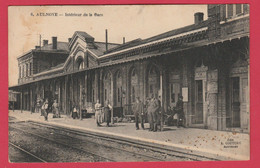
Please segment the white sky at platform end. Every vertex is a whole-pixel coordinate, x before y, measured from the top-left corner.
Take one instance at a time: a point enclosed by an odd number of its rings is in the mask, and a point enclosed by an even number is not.
[[[105,29],[108,29],[108,41],[114,43],[123,43],[123,38],[124,36],[127,42],[139,38],[143,39],[157,35],[168,31],[186,26],[194,23],[194,13],[199,12],[203,12],[205,21],[207,18],[207,5],[123,5],[84,6],[12,6],[8,8],[8,64],[9,86],[17,85],[19,72],[17,58],[30,50],[35,48],[35,46],[40,44],[38,39],[41,33],[41,40],[49,40],[49,43],[52,43],[52,36],[56,36],[60,42],[61,41],[65,42],[73,35],[75,31],[84,31],[94,37],[96,42],[97,41],[105,42]],[[92,13],[94,16],[94,13],[102,14],[104,16],[98,17],[93,16],[91,17],[64,16],[66,13]],[[59,17],[49,16],[31,16],[31,13],[36,14],[41,12],[47,13],[50,12],[56,12],[64,15]]]

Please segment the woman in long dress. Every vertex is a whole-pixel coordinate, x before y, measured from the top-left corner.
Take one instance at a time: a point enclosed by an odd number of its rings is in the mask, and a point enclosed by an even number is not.
[[[60,118],[60,113],[59,112],[57,100],[55,98],[53,105],[52,104],[53,112],[53,118]]]
[[[111,122],[111,113],[112,107],[109,102],[108,99],[105,103],[104,108],[104,112],[105,118],[104,116],[105,119],[106,124],[107,122],[107,127],[109,127],[109,123]]]
[[[101,104],[100,105],[99,101],[98,99],[95,105],[95,117],[97,126],[102,126],[100,124],[102,123],[102,119],[101,112],[102,111]]]

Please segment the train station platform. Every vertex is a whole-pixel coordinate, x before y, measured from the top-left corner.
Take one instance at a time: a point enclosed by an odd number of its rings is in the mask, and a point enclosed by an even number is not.
[[[148,123],[145,123],[145,130],[140,129],[138,130],[135,129],[135,123],[117,123],[111,124],[111,127],[107,127],[104,122],[100,128],[96,126],[95,119],[91,118],[87,118],[82,120],[77,119],[73,119],[65,115],[60,118],[52,118],[52,114],[49,114],[49,120],[44,122],[44,117],[39,115],[41,113],[32,113],[28,111],[23,111],[17,110],[13,111],[9,110],[9,116],[14,117],[18,120],[25,121],[32,121],[70,128],[89,131],[99,133],[105,134],[116,137],[121,138],[127,138],[133,140],[156,144],[161,146],[182,149],[187,152],[208,156],[222,160],[250,160],[250,135],[247,133],[240,133],[221,131],[209,130],[205,129],[189,128],[178,128],[174,126],[168,127],[164,127],[164,131],[152,132],[148,131]]]

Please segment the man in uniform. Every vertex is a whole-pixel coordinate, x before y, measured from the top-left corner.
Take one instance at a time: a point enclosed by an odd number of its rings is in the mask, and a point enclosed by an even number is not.
[[[136,100],[134,104],[133,105],[133,111],[135,116],[136,130],[139,130],[139,119],[141,122],[141,126],[143,130],[144,128],[144,109],[143,104],[140,100],[139,97],[136,97]]]
[[[148,109],[148,114],[150,117],[149,116],[150,120],[150,127],[149,131],[153,131],[156,132],[157,130],[157,123],[158,111],[160,106],[159,105],[159,101],[158,103],[157,99],[154,98],[154,95],[152,95],[152,98],[149,104]]]

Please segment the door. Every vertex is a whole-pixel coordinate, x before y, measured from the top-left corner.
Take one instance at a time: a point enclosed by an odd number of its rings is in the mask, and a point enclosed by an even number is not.
[[[240,78],[241,80],[240,85],[241,87],[240,92],[241,90],[241,94],[240,98],[241,102],[240,106],[241,112],[241,128],[246,129],[250,128],[249,127],[249,93],[248,82],[248,78],[246,77],[242,77]]]
[[[240,78],[238,77],[232,77],[231,80],[231,127],[240,127]]]
[[[203,80],[196,80],[195,83],[195,109],[194,124],[203,124],[203,116],[204,118],[203,111],[203,104],[204,100],[203,95],[204,89],[203,84]]]

